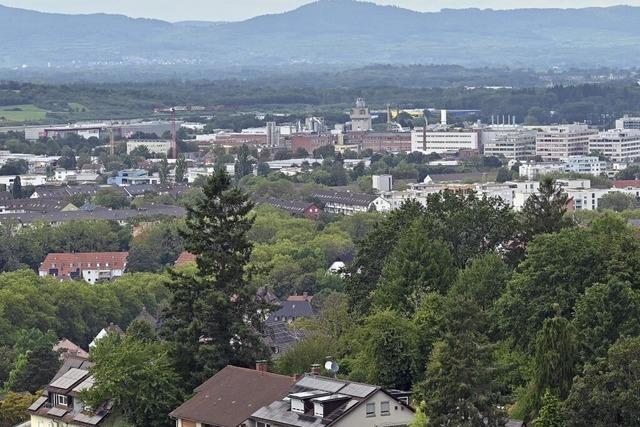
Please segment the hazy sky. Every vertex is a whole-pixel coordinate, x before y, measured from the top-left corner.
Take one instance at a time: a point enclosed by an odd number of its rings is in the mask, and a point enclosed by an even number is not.
[[[311,1],[309,0],[0,0],[0,4],[11,6],[50,12],[73,13],[92,13],[99,12],[124,14],[129,16],[155,18],[171,21],[190,20],[239,20],[262,14],[284,12]],[[627,4],[640,6],[640,0],[471,0],[442,0],[438,1],[422,0],[374,0],[379,4],[391,4],[422,11],[432,11],[444,8],[461,8],[470,7],[504,9],[509,8],[542,7],[571,7],[605,6],[619,4]]]

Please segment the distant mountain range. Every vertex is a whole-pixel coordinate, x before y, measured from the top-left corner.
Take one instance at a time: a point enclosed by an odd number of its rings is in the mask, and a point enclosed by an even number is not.
[[[318,64],[342,66],[357,66],[376,63],[401,64],[456,64],[473,67],[500,66],[545,68],[554,67],[640,67],[640,7],[618,6],[605,8],[492,10],[466,9],[428,13],[352,0],[321,0],[285,13],[261,16],[241,22],[209,22],[191,21],[176,23],[106,14],[76,15],[53,14],[0,6],[0,68],[28,66],[44,67],[177,66],[199,67],[260,66],[265,70],[289,64]]]

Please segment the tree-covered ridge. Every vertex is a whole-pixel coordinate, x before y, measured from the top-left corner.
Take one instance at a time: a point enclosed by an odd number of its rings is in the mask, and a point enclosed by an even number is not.
[[[451,87],[429,83],[392,82],[396,69],[388,70],[390,83],[382,84],[361,83],[367,78],[336,84],[309,84],[319,79],[310,77],[297,82],[296,77],[285,76],[266,82],[265,78],[185,81],[163,81],[132,83],[123,82],[98,84],[72,83],[62,85],[8,82],[0,83],[0,106],[34,105],[48,111],[45,122],[112,118],[151,117],[156,107],[180,105],[200,105],[210,107],[216,119],[215,127],[237,129],[241,118],[245,121],[244,127],[256,126],[255,115],[248,117],[233,114],[258,108],[291,114],[291,122],[311,114],[323,115],[329,123],[347,120],[343,112],[358,97],[364,97],[373,108],[384,109],[389,104],[405,108],[436,108],[481,110],[479,115],[469,120],[480,119],[490,124],[492,115],[514,114],[518,121],[533,125],[541,124],[584,122],[607,127],[622,115],[640,113],[640,88],[632,78],[615,82],[580,84],[560,84],[549,87],[528,83],[521,87],[490,89],[478,84],[469,89],[464,81]],[[84,111],[73,108],[76,104],[84,105]],[[503,81],[500,76],[494,86]]]

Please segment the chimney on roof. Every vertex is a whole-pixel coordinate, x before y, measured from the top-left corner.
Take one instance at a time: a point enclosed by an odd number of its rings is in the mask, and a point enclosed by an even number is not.
[[[260,361],[256,361],[256,371],[265,373],[268,372],[268,362],[265,360],[258,360]]]
[[[320,375],[320,365],[318,364],[312,364],[311,367],[311,374],[316,375]]]

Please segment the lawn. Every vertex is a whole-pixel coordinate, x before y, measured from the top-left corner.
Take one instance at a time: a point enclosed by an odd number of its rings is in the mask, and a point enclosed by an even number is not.
[[[25,104],[23,105],[13,105],[0,107],[0,123],[5,122],[21,122],[42,120],[46,118],[48,111],[40,108],[32,104]]]

